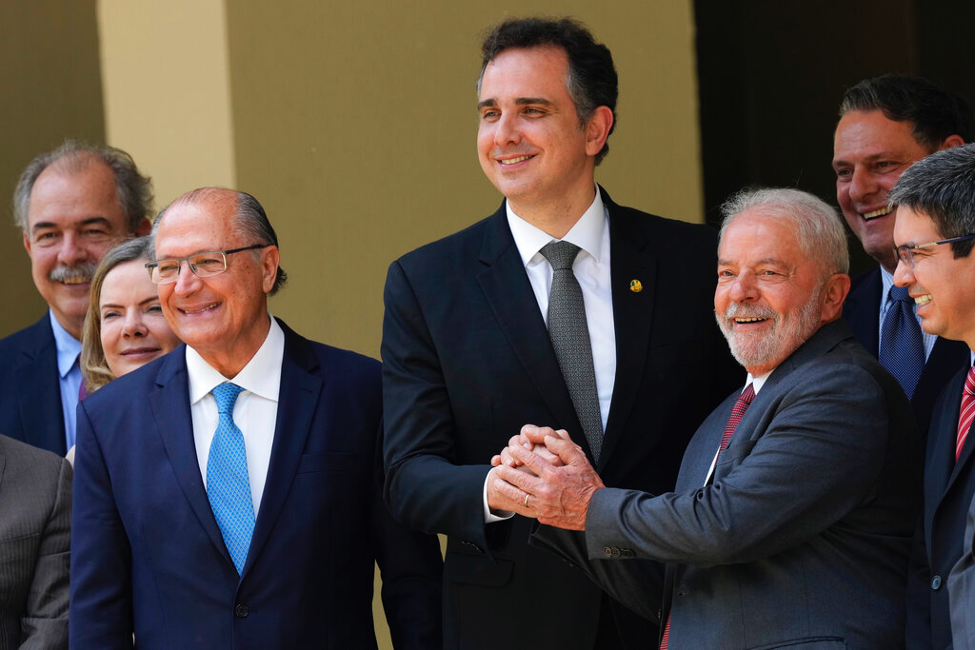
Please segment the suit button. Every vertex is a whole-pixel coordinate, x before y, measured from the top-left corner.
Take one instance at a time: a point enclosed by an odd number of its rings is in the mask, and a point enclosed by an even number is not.
[[[940,575],[937,575],[932,578],[931,585],[932,590],[936,591],[939,590],[942,584],[942,579]]]
[[[249,609],[246,605],[242,604],[237,604],[234,611],[236,617],[240,618],[244,618],[248,617],[249,613]]]
[[[611,556],[615,558],[619,558],[621,554],[621,550],[617,547],[612,547],[611,552]]]
[[[630,549],[622,549],[621,552],[621,557],[626,558],[634,558],[635,556],[634,551]]]
[[[612,557],[612,551],[611,547],[604,547],[603,549],[603,553],[605,557]]]

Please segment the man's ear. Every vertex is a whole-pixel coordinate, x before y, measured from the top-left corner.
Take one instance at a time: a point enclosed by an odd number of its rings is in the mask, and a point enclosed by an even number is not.
[[[840,316],[845,299],[849,292],[851,285],[851,279],[847,274],[837,273],[828,278],[823,285],[821,292],[822,307],[821,312],[821,323],[831,322]]]
[[[948,136],[940,145],[937,150],[943,150],[962,145],[966,144],[964,139],[961,135],[953,134],[955,135]]]
[[[587,136],[586,149],[587,154],[595,156],[601,151],[609,135],[614,122],[614,118],[613,113],[609,107],[605,106],[599,106],[593,112],[585,127]]]
[[[262,251],[261,261],[260,261],[262,272],[262,286],[265,294],[269,294],[274,286],[280,261],[280,253],[277,246],[270,246]]]
[[[152,227],[152,223],[147,219],[143,219],[134,231],[133,233],[136,237],[140,237],[145,236],[150,234]]]

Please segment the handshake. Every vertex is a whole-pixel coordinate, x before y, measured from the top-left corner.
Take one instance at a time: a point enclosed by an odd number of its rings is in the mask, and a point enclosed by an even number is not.
[[[573,442],[566,431],[526,424],[510,441],[509,445],[491,459],[492,469],[486,485],[488,504],[492,511],[506,511],[537,519],[540,523],[570,530],[584,530],[590,500],[596,490],[605,487],[580,446]]]

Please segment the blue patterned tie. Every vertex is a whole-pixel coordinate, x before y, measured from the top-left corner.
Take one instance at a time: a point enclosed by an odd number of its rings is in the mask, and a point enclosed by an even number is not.
[[[231,383],[224,383],[215,387],[212,392],[217,402],[219,413],[219,422],[211,444],[207,465],[207,489],[209,501],[231,558],[239,574],[242,572],[249,548],[255,521],[248,471],[245,443],[242,432],[233,422],[233,411],[236,400],[243,388]]]
[[[893,301],[886,314],[881,330],[881,338],[879,352],[879,359],[882,365],[895,377],[903,388],[907,395],[911,400],[925,364],[925,355],[921,330],[915,315],[914,302],[904,287],[891,286],[888,297]]]

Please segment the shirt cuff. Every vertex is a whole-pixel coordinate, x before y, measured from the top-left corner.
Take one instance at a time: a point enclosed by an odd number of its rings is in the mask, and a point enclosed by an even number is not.
[[[491,523],[508,520],[513,517],[515,513],[510,511],[496,511],[499,513],[497,514],[492,513],[489,507],[487,497],[487,484],[492,471],[489,471],[486,476],[483,486],[483,507],[484,523]]]

